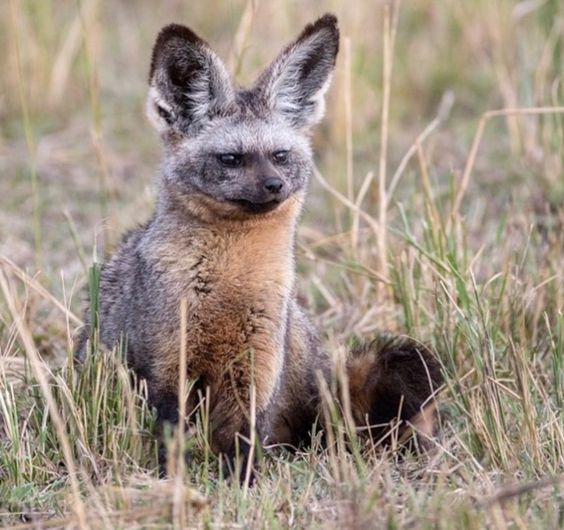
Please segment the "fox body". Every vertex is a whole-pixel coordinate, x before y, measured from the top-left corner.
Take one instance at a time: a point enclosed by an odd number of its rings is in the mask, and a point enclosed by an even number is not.
[[[339,40],[336,18],[327,14],[305,28],[297,40],[286,47],[249,90],[235,88],[223,64],[206,43],[185,26],[171,25],[162,29],[153,48],[147,113],[160,133],[164,146],[164,162],[159,183],[156,211],[149,222],[129,233],[102,269],[99,294],[99,338],[104,345],[111,347],[124,340],[129,364],[148,382],[149,398],[161,421],[178,422],[178,389],[181,337],[186,337],[187,377],[209,398],[212,448],[219,453],[234,457],[236,434],[249,435],[250,387],[255,386],[257,435],[266,443],[297,443],[306,438],[319,410],[318,377],[329,379],[332,369],[331,357],[321,348],[317,334],[297,302],[295,291],[295,233],[313,163],[309,139],[310,129],[323,116],[324,98],[334,66]],[[417,414],[440,380],[438,365],[428,350],[412,341],[377,341],[352,353],[348,362],[351,398],[357,423],[387,422],[399,415],[407,420]],[[81,359],[86,354],[92,319],[88,312],[76,354]],[[187,300],[187,318],[181,320],[180,301]],[[187,410],[195,408],[198,393],[192,391]]]

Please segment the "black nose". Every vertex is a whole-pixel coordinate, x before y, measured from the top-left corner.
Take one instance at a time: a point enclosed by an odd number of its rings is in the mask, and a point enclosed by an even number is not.
[[[284,183],[280,178],[276,177],[269,177],[264,180],[264,189],[268,191],[269,193],[273,194],[277,194],[283,189]]]

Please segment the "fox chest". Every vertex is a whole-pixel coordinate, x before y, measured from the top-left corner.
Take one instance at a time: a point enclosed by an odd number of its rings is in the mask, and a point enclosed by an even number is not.
[[[292,288],[292,275],[285,272],[279,264],[264,270],[266,275],[251,266],[239,271],[232,263],[230,267],[212,266],[203,259],[195,259],[175,268],[168,267],[165,292],[167,312],[166,341],[158,341],[167,349],[161,353],[167,356],[170,364],[177,365],[181,336],[185,337],[189,376],[197,377],[207,374],[220,372],[235,364],[244,365],[250,362],[265,372],[271,372],[271,378],[280,372],[283,363],[288,301]],[[185,317],[181,318],[180,307],[182,299],[186,300],[187,311]]]

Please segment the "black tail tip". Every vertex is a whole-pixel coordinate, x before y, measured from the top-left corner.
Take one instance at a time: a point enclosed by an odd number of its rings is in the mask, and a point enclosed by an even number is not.
[[[408,337],[383,335],[371,342],[353,350],[348,365],[348,372],[353,416],[357,424],[367,427],[373,440],[381,440],[385,443],[385,438],[391,438],[394,432],[401,438],[405,438],[409,431],[420,431],[420,441],[433,436],[435,431],[436,409],[433,397],[443,381],[440,364],[431,350],[426,346]]]

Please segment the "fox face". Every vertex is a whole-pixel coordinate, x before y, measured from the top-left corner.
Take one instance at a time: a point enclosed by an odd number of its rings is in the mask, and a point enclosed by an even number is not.
[[[309,137],[310,130],[324,114],[324,95],[328,87],[338,51],[339,39],[336,17],[326,15],[306,27],[296,41],[287,46],[249,89],[235,87],[223,63],[205,42],[188,28],[175,24],[164,27],[157,38],[152,55],[147,113],[163,139],[165,150],[161,187],[167,196],[190,207],[192,212],[212,212],[215,217],[240,218],[272,214],[291,197],[301,199],[313,166]]]

